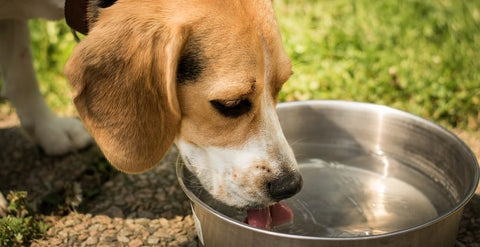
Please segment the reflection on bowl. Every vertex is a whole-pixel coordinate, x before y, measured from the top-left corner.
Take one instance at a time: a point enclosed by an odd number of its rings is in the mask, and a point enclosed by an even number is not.
[[[269,231],[253,228],[243,223],[245,213],[226,206],[215,200],[199,186],[194,177],[180,166],[177,171],[182,187],[191,200],[200,240],[206,246],[393,246],[453,246],[462,210],[475,191],[478,180],[478,166],[474,156],[467,146],[455,136],[440,126],[410,114],[382,106],[361,103],[333,101],[309,101],[279,104],[278,111],[283,130],[292,147],[297,158],[305,185],[300,193],[285,201],[294,211],[294,220]]]

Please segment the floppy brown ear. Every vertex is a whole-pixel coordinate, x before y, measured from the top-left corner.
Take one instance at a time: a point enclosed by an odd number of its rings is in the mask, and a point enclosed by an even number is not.
[[[74,102],[82,120],[111,164],[121,171],[132,173],[138,173],[154,167],[163,157],[173,143],[180,121],[180,112],[176,94],[176,77],[177,63],[185,38],[182,28],[166,28],[158,24],[144,23],[129,16],[107,15],[104,19],[100,18],[88,35],[76,47],[66,66],[65,72],[74,90]]]

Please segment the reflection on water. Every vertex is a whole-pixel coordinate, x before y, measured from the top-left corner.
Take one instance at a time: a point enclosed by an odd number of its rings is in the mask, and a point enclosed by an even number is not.
[[[417,189],[402,181],[365,170],[349,166],[333,163],[327,163],[320,160],[310,160],[310,162],[299,164],[305,183],[304,188],[298,195],[285,201],[293,209],[295,217],[293,221],[288,224],[279,227],[275,230],[282,232],[300,235],[315,236],[333,236],[342,237],[380,234],[404,229],[427,222],[437,216],[437,211],[427,197]]]
[[[449,193],[441,193],[445,188],[414,169],[407,169],[404,165],[379,153],[371,155],[358,156],[342,163],[334,162],[326,162],[320,159],[308,159],[299,161],[300,170],[303,176],[304,184],[302,191],[293,197],[284,201],[294,211],[294,219],[290,222],[277,227],[272,230],[284,233],[299,235],[323,237],[344,237],[376,235],[405,229],[425,223],[443,213],[454,203]],[[245,218],[245,212],[235,210],[216,201],[195,182],[190,178],[185,178],[186,185],[202,200],[218,211],[242,222]],[[405,180],[415,181],[421,179],[427,181],[428,186],[414,186]],[[375,172],[365,168],[359,163],[370,164],[375,164]]]

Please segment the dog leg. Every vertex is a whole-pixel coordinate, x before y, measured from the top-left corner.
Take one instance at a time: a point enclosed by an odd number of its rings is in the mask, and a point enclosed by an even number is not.
[[[69,118],[59,118],[48,108],[39,90],[32,62],[32,57],[30,49],[28,24],[26,20],[5,19],[0,21],[0,67],[3,78],[2,96],[10,100],[15,107],[22,126],[34,139],[43,149],[48,155],[59,155],[88,146],[92,141],[92,139],[79,119]]]

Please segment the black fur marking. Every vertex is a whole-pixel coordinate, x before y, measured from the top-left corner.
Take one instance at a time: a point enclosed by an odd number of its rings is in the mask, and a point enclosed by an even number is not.
[[[177,83],[189,83],[193,82],[198,79],[206,67],[206,59],[203,54],[201,50],[200,43],[198,40],[193,39],[188,41],[186,43],[179,60],[177,70]]]
[[[111,6],[118,0],[97,0],[97,1],[96,5],[101,8],[106,8]]]

